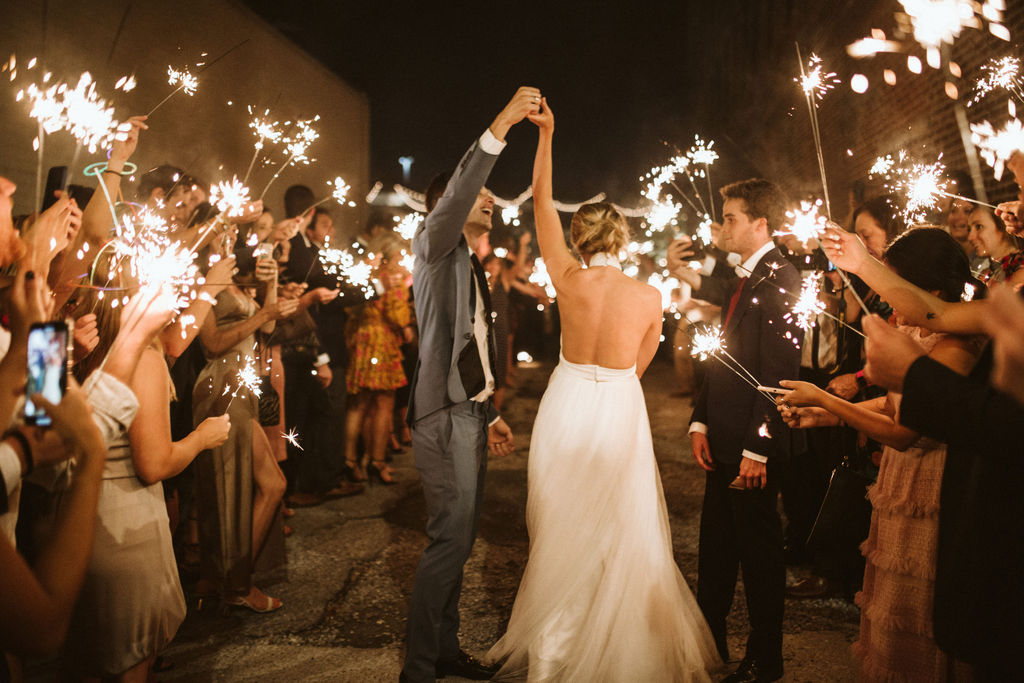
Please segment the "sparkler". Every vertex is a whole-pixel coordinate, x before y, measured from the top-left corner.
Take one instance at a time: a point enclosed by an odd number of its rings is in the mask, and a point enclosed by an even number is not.
[[[819,199],[814,202],[802,200],[799,209],[794,209],[786,212],[786,216],[790,219],[789,224],[789,229],[778,233],[792,235],[802,242],[805,246],[812,242],[820,245],[820,239],[824,234],[828,222],[826,218],[817,213],[823,202]]]
[[[318,206],[332,199],[336,201],[342,206],[356,207],[355,202],[348,200],[347,196],[352,187],[341,177],[339,176],[332,181],[328,181],[327,185],[333,189],[330,195],[314,203],[311,208]]]
[[[298,434],[293,428],[286,433],[282,432],[281,436],[293,446],[300,450],[304,450],[298,442]]]
[[[775,400],[774,396],[760,389],[760,384],[753,375],[726,350],[723,333],[720,326],[704,326],[703,330],[699,329],[691,334],[691,355],[703,361],[712,356],[770,401],[774,404]],[[730,362],[726,362],[726,357]]]
[[[796,48],[798,60],[800,67],[800,76],[797,80],[804,94],[810,118],[813,139],[817,156],[827,218],[831,221],[831,213],[829,196],[817,111],[817,102],[823,99],[826,92],[834,87],[839,81],[835,73],[825,72],[820,58],[812,53],[805,69],[799,45],[797,43]]]
[[[712,149],[715,141],[705,142],[699,135],[695,135],[695,139],[694,144],[687,153],[687,158],[694,164],[699,164],[703,166],[703,169],[699,170],[698,174],[704,176],[707,182],[709,195],[709,200],[711,203],[711,219],[715,220],[714,209],[714,196],[710,176],[710,167],[720,156]]]
[[[261,379],[256,369],[254,356],[246,356],[245,363],[238,371],[236,376],[238,381],[238,385],[231,397],[225,410],[225,415],[229,412],[231,404],[235,398],[243,388],[249,390],[254,397],[258,398],[262,395]]]
[[[1018,119],[1011,119],[1001,130],[996,131],[988,120],[978,124],[971,124],[971,139],[978,148],[983,159],[993,168],[996,180],[1001,179],[1006,162],[1017,152],[1024,152],[1024,127]]]
[[[243,180],[243,184],[247,183],[249,176],[260,153],[263,150],[265,142],[278,143],[283,136],[283,132],[278,128],[279,122],[256,116],[249,122],[249,127],[258,140],[254,145],[254,153],[252,157]],[[263,115],[266,118],[270,112],[268,108]],[[252,115],[252,109],[249,105],[248,111]]]
[[[394,230],[405,240],[412,240],[420,226],[423,222],[425,217],[422,213],[414,212],[406,215],[400,220],[396,217],[395,219],[397,223]]]
[[[935,208],[939,197],[948,197],[995,209],[993,205],[947,191],[947,182],[943,177],[945,166],[939,160],[931,164],[914,163],[896,182],[895,188],[906,196],[906,204],[902,215],[908,223],[921,222],[925,220],[928,211]]]
[[[357,288],[361,289],[366,299],[371,298],[376,291],[372,283],[373,267],[369,262],[357,259],[351,252],[332,248],[328,245],[318,251],[318,258],[325,273],[336,277],[339,281],[344,280]]]
[[[320,119],[318,114],[313,119],[301,120],[296,123],[297,133],[281,138],[289,155],[287,159],[277,170],[264,189],[259,198],[263,199],[270,187],[287,167],[293,163],[309,164],[307,153],[311,144],[319,138],[319,133],[310,125]]]
[[[816,325],[817,316],[825,312],[826,308],[825,303],[820,300],[820,290],[822,282],[821,272],[813,272],[804,277],[799,295],[790,312],[785,315],[786,322],[794,323],[806,332]]]
[[[968,106],[977,103],[986,95],[997,89],[1005,90],[1020,101],[1024,102],[1024,88],[1020,79],[1020,60],[1012,55],[997,59],[993,59],[980,67],[985,74],[978,79],[975,85],[975,94],[968,102]]]
[[[218,208],[220,212],[230,218],[237,217],[244,214],[247,206],[250,202],[249,189],[234,176],[230,182],[223,181],[211,186],[209,194],[209,201]]]
[[[152,116],[157,110],[177,93],[183,91],[190,96],[194,95],[198,87],[198,78],[185,68],[179,70],[170,65],[167,70],[168,78],[168,84],[177,87],[154,107],[146,116]]]
[[[1003,0],[985,0],[981,3],[974,0],[900,0],[906,19],[910,25],[914,39],[925,49],[929,65],[937,69],[941,62],[940,48],[945,44],[952,45],[965,28],[981,29],[983,18],[989,23],[989,31],[994,35],[1005,40],[1009,40],[1009,31],[1001,24],[1004,5]]]

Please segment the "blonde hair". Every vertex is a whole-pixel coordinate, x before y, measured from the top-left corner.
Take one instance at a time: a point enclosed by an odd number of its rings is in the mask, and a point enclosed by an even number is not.
[[[573,245],[580,254],[608,253],[617,256],[629,243],[629,226],[621,213],[608,203],[600,202],[583,205],[572,217],[570,228],[570,238]]]

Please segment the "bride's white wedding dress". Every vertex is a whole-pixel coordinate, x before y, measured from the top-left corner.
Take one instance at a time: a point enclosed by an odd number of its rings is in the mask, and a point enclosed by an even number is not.
[[[667,511],[655,458],[644,396],[634,368],[614,369],[572,363],[561,357],[540,404],[534,427],[528,463],[527,523],[530,539],[529,557],[505,636],[487,654],[489,661],[505,661],[497,678],[526,678],[531,681],[704,681],[722,664],[703,616],[674,561]]]

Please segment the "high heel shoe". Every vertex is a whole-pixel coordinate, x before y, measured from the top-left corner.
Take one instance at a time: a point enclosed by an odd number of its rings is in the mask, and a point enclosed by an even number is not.
[[[372,462],[367,465],[366,470],[371,483],[379,483],[386,486],[396,485],[398,482],[392,478],[393,474],[390,467],[385,463],[380,464]]]
[[[344,465],[342,475],[352,483],[362,483],[367,481],[367,474],[359,464],[358,462],[350,461],[346,461]]]

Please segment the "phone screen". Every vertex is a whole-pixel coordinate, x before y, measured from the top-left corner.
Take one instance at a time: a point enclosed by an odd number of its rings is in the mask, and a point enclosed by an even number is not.
[[[28,358],[25,417],[27,423],[45,426],[50,425],[50,418],[32,403],[30,396],[39,393],[52,403],[57,404],[62,400],[66,388],[68,327],[63,322],[33,323],[28,338]]]

